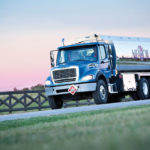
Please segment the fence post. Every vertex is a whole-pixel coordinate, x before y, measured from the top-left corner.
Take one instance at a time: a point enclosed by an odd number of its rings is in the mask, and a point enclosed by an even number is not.
[[[88,105],[92,104],[91,103],[89,98],[87,101],[88,101]]]
[[[63,107],[66,108],[67,106],[67,104],[64,100]]]
[[[12,104],[11,93],[7,94],[9,95],[9,113],[12,113]]]
[[[79,101],[76,101],[76,106],[79,106]]]
[[[38,95],[38,109],[40,112],[41,108],[41,94],[40,96],[41,92],[39,90]]]
[[[23,95],[24,93],[23,97],[24,95],[24,111],[27,111],[27,101],[26,96],[26,92],[24,90]]]

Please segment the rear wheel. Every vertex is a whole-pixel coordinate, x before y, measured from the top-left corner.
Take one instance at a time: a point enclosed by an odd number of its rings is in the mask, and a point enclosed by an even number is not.
[[[95,92],[93,93],[93,97],[96,104],[100,104],[107,103],[108,97],[108,90],[106,82],[102,81],[104,80],[99,80],[97,84],[97,87]]]
[[[138,87],[137,94],[140,99],[148,99],[150,96],[150,87],[147,79],[145,78],[141,78],[138,84]]]
[[[58,109],[62,108],[63,104],[63,102],[60,97],[55,96],[57,97],[53,97],[49,96],[48,99],[50,106],[52,109]]]
[[[148,81],[147,79],[149,86],[149,93],[150,93],[150,78],[148,78]],[[149,94],[149,98],[150,98],[150,94]]]

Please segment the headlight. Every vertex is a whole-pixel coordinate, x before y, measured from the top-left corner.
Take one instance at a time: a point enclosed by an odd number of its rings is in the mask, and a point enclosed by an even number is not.
[[[51,83],[51,81],[47,80],[45,81],[45,85],[49,86]]]
[[[83,81],[89,80],[92,80],[93,79],[93,75],[88,75],[82,78]]]

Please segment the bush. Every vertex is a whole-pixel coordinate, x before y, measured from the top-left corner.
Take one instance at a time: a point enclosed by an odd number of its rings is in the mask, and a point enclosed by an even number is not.
[[[31,87],[31,90],[44,90],[44,85],[40,84],[38,84],[36,85]]]

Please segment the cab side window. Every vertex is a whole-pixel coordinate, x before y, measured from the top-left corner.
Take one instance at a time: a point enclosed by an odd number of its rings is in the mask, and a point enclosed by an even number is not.
[[[100,59],[102,60],[106,58],[107,56],[106,57],[106,52],[104,46],[100,45],[99,47],[100,51]]]

